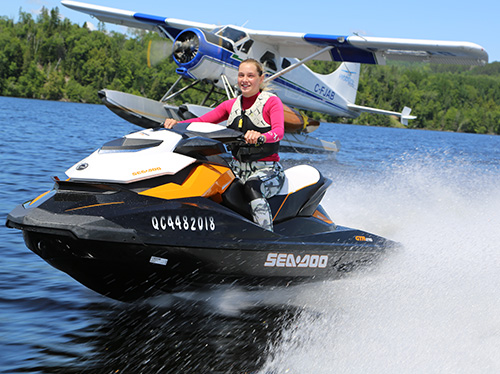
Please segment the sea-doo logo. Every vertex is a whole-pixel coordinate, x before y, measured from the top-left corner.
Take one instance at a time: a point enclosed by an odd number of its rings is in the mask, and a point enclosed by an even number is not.
[[[143,174],[159,171],[161,171],[161,167],[156,167],[154,168],[153,168],[142,170],[137,171],[132,173],[133,176],[137,176]]]
[[[83,163],[79,164],[76,168],[76,170],[80,171],[86,169],[88,167],[88,163]]]
[[[326,268],[328,261],[328,255],[311,255],[307,254],[302,256],[300,255],[294,256],[293,254],[281,253],[270,253],[267,255],[267,259],[263,266],[267,267],[288,267],[311,268]]]

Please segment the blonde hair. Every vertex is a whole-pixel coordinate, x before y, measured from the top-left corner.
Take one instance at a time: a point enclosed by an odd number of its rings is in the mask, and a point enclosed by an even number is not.
[[[253,64],[256,68],[257,71],[260,77],[261,76],[264,74],[264,68],[262,64],[258,61],[252,58],[247,58],[240,63],[240,65],[245,63],[249,63]]]

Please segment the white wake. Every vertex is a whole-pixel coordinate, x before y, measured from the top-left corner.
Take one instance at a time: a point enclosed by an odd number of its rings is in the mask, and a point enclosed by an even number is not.
[[[445,165],[419,160],[379,176],[336,179],[332,171],[333,185],[324,202],[326,209],[338,224],[364,229],[400,242],[405,249],[386,260],[373,272],[309,287],[301,291],[298,301],[305,309],[294,323],[284,331],[280,339],[270,346],[268,359],[260,373],[298,373],[302,374],[343,373],[500,373],[500,188],[497,175],[473,175],[462,165]]]

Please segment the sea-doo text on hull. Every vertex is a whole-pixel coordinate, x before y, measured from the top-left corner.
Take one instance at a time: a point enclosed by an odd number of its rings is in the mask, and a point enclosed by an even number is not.
[[[394,243],[381,237],[359,230],[336,226],[319,204],[330,182],[311,166],[301,165],[287,169],[285,183],[280,193],[268,200],[273,213],[274,233],[263,229],[252,221],[243,186],[220,155],[226,152],[223,144],[238,141],[240,133],[222,126],[204,123],[178,124],[173,130],[150,129],[131,134],[106,144],[91,155],[67,170],[68,180],[55,180],[55,188],[16,208],[8,216],[6,226],[21,229],[27,246],[51,265],[67,273],[85,286],[114,299],[130,301],[166,293],[200,288],[225,283],[254,287],[269,285],[277,286],[323,279],[334,279],[362,265],[373,263]]]

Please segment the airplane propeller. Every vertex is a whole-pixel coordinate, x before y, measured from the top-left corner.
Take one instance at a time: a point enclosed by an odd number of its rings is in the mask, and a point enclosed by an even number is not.
[[[199,50],[199,46],[200,42],[198,36],[194,32],[188,31],[181,34],[176,41],[173,49],[173,53],[176,60],[181,63],[186,63],[194,59]]]
[[[173,43],[167,39],[163,39],[161,40],[150,40],[148,44],[147,55],[147,64],[149,68],[156,65],[165,59],[172,55],[172,47]]]

